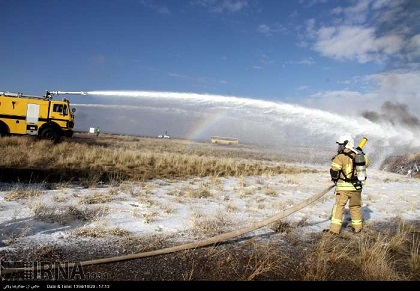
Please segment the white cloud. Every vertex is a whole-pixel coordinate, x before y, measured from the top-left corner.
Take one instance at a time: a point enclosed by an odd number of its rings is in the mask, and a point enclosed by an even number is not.
[[[341,114],[350,115],[359,114],[363,111],[367,109],[373,109],[371,108],[366,108],[366,103],[370,107],[375,105],[375,101],[377,98],[377,94],[375,93],[364,94],[359,92],[354,91],[342,90],[336,91],[325,91],[316,93],[312,95],[308,98],[303,101],[302,104],[313,108],[317,108],[328,111]],[[378,106],[383,103],[379,101],[376,105]]]
[[[411,112],[419,117],[420,117],[420,71],[407,71],[400,70],[396,71],[388,72],[369,76],[370,79],[375,82],[378,86],[377,94],[383,98],[390,101],[402,103],[408,105]]]
[[[369,4],[370,0],[362,0],[357,3],[353,6],[350,6],[341,10],[342,13],[344,17],[344,22],[347,23],[352,23],[356,24],[356,23],[360,24],[365,22],[366,20],[369,9]]]
[[[248,6],[248,1],[246,0],[225,0],[216,8],[221,12],[225,11],[225,10],[229,12],[235,12],[239,11],[244,8]]]
[[[403,38],[398,35],[387,35],[379,37],[375,36],[375,32],[373,28],[369,28],[358,26],[341,26],[339,27],[323,27],[319,29],[316,42],[314,45],[314,49],[324,55],[339,60],[356,60],[361,63],[372,62],[370,61],[381,62],[385,61],[390,54],[398,53],[401,49],[403,45]]]
[[[276,23],[271,26],[264,24],[259,25],[257,29],[257,31],[268,36],[269,35],[280,33],[285,34],[287,34],[288,31],[287,30],[284,26],[278,23]]]
[[[359,0],[353,2],[348,6],[343,5],[333,8],[330,12],[332,17],[321,25],[320,20],[308,19],[305,24],[307,41],[311,40],[313,49],[322,55],[339,61],[356,61],[360,63],[376,62],[381,63],[397,60],[412,62],[417,55],[418,49],[418,41],[415,35],[418,26],[419,12],[416,12],[415,5],[412,1],[404,0],[397,1],[389,0]]]
[[[315,62],[312,57],[307,57],[305,58],[304,58],[297,62],[298,64],[307,65],[311,65],[315,64]]]
[[[198,0],[190,2],[192,3],[190,4],[195,5],[207,8],[212,12],[221,13],[227,12],[234,13],[244,9],[249,6],[248,5],[248,0]]]
[[[325,3],[329,0],[300,0],[299,3],[300,3],[306,7],[311,7],[320,3]]]
[[[348,89],[332,91],[322,91],[302,100],[301,104],[337,113],[358,114],[364,111],[379,111],[384,102],[388,101],[393,103],[406,105],[409,113],[420,118],[420,65],[419,61],[420,51],[420,37],[416,23],[418,16],[410,1],[376,0],[360,0],[347,7],[336,7],[330,12],[334,19],[320,27],[319,22],[312,19],[306,20],[306,41],[312,41],[312,48],[323,56],[340,61],[356,61],[360,63],[376,62],[389,65],[388,68],[400,68],[390,71],[364,76],[354,77],[351,82],[345,81],[340,83],[350,87]]]
[[[313,65],[316,63],[310,55],[309,57],[305,57],[300,59],[301,60],[295,61],[288,61],[283,64],[283,68],[284,67],[290,64],[290,65],[294,65],[296,64],[300,65],[304,65],[308,66]]]
[[[150,0],[140,0],[139,3],[146,7],[147,7],[152,10],[160,14],[171,14],[171,12],[167,6],[163,6],[157,5],[153,2]]]
[[[262,24],[258,26],[257,31],[264,34],[269,34],[270,32],[270,28],[269,26],[265,24]]]
[[[420,34],[418,34],[414,36],[408,41],[407,48],[407,53],[406,55],[407,59],[409,62],[417,60],[420,56]]]
[[[404,71],[400,70],[398,71],[389,72],[378,74],[370,75],[359,81],[367,82],[372,88],[370,93],[364,93],[356,91],[344,90],[318,92],[303,100],[301,104],[315,108],[317,108],[336,113],[341,112],[349,114],[358,114],[365,110],[370,110],[377,111],[386,100],[395,103],[399,103],[407,105],[410,113],[420,118],[420,71]]]
[[[309,38],[315,38],[316,36],[316,30],[315,25],[316,27],[316,23],[315,19],[310,19],[305,22],[306,26],[306,32]]]

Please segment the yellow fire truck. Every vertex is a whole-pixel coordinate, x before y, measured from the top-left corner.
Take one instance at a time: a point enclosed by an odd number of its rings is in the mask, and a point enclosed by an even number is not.
[[[63,136],[71,137],[73,134],[75,107],[70,111],[70,103],[68,99],[64,98],[61,100],[52,100],[52,95],[65,94],[78,94],[87,95],[83,92],[78,92],[46,91],[46,95],[41,97],[37,96],[26,95],[19,93],[0,92],[0,136],[17,135],[27,135],[36,136],[42,139],[46,139],[58,143]]]

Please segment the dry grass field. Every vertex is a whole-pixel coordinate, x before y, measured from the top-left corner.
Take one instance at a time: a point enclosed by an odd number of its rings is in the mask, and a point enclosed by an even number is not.
[[[109,202],[123,202],[122,192],[154,211],[130,213],[145,224],[150,224],[164,214],[171,215],[175,210],[167,204],[159,204],[153,197],[158,189],[147,181],[160,181],[161,186],[186,181],[180,190],[169,191],[168,195],[179,204],[211,198],[224,192],[220,179],[234,177],[238,181],[235,190],[244,201],[258,192],[268,199],[278,197],[278,192],[266,179],[286,176],[285,184],[297,184],[301,176],[325,175],[324,170],[314,166],[289,163],[277,155],[252,145],[221,145],[173,139],[163,139],[103,134],[99,136],[77,133],[74,137],[55,145],[48,142],[24,137],[8,137],[0,139],[1,173],[0,211],[12,203],[23,203],[35,220],[56,223],[64,227],[72,224],[75,219],[83,223],[73,228],[71,234],[75,244],[65,244],[58,241],[48,244],[24,241],[31,230],[27,227],[15,233],[5,228],[13,218],[0,225],[1,238],[0,255],[3,261],[40,262],[77,262],[150,251],[180,245],[174,234],[135,235],[123,227],[108,228],[99,220],[112,211]],[[395,214],[395,219],[368,224],[363,233],[356,235],[345,231],[337,237],[320,231],[301,235],[301,227],[308,224],[305,218],[295,221],[285,219],[269,225],[270,233],[252,234],[208,246],[139,259],[83,266],[83,274],[96,274],[95,278],[87,276],[72,277],[73,280],[100,281],[318,281],[418,281],[420,277],[420,220],[406,221]],[[225,215],[220,213],[210,221],[198,212],[190,218],[193,227],[189,232],[189,238],[202,239],[229,231],[232,226]],[[3,281],[25,281],[25,273],[0,274]],[[52,205],[35,198],[43,197],[45,188],[58,191],[49,200]],[[89,194],[70,194],[69,190],[76,187],[90,190]],[[78,199],[77,205],[64,206],[70,195]],[[227,212],[237,212],[238,206],[232,202],[226,206]],[[390,168],[397,168],[395,160],[390,159]],[[418,161],[419,155],[408,157],[409,161]],[[85,227],[89,222],[96,222],[95,227]],[[257,208],[264,208],[263,202],[258,200]],[[49,279],[41,276],[35,279],[40,281]],[[41,189],[34,185],[44,185]],[[108,190],[100,192],[101,187]],[[254,177],[251,183],[248,177]]]
[[[208,143],[197,143],[184,140],[148,138],[144,138],[129,136],[107,135],[103,134],[99,137],[81,133],[73,138],[53,146],[49,141],[41,140],[34,143],[34,139],[25,137],[12,137],[2,141],[2,158],[1,163],[3,180],[14,179],[18,175],[20,180],[53,181],[71,182],[76,179],[79,183],[95,185],[98,181],[117,183],[125,180],[140,181],[162,178],[177,178],[181,179],[189,177],[259,175],[266,173],[277,174],[300,171],[313,171],[309,169],[297,169],[284,165],[271,165],[261,161],[279,160],[274,154],[264,154],[255,147],[243,145],[232,147],[225,147]]]

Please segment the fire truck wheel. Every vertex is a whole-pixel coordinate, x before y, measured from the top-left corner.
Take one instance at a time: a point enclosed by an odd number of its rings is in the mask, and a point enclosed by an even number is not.
[[[42,132],[42,136],[40,136],[44,139],[49,140],[54,142],[58,142],[59,138],[59,135],[55,129],[51,128],[47,128]]]
[[[2,137],[8,135],[8,132],[6,128],[3,124],[0,123],[0,137]]]

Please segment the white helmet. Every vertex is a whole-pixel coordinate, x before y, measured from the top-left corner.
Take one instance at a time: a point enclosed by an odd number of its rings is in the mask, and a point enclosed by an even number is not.
[[[341,145],[343,145],[347,148],[353,148],[354,146],[354,139],[348,134],[344,134],[346,135],[339,136],[336,142],[337,143]]]

